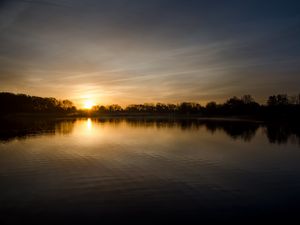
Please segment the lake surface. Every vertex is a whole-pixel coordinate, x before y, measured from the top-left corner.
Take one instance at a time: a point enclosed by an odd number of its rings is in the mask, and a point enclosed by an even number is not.
[[[118,223],[158,224],[158,222],[185,224],[192,224],[220,222],[242,223],[287,221],[296,218],[300,207],[300,132],[297,126],[262,124],[252,122],[201,120],[185,120],[91,119],[74,119],[66,120],[2,121],[0,132],[0,224],[18,224],[26,222],[32,224],[81,224]]]

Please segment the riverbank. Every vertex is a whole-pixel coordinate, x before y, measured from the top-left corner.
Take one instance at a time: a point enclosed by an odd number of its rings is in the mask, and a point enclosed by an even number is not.
[[[277,117],[255,116],[252,115],[236,116],[213,115],[211,116],[195,114],[153,113],[130,113],[126,112],[104,113],[97,113],[86,111],[85,112],[79,111],[81,112],[69,113],[16,113],[4,115],[0,115],[0,121],[6,121],[4,120],[15,121],[22,121],[26,120],[30,121],[37,120],[54,120],[77,119],[84,119],[88,118],[105,120],[114,119],[141,120],[161,120],[165,121],[188,120],[208,121],[241,122],[261,123],[282,124],[286,124],[292,126],[296,126],[300,124],[300,120],[292,118],[284,117],[285,118]]]
[[[85,112],[87,113],[72,113],[68,114],[56,113],[17,113],[5,115],[0,115],[0,119],[4,120],[21,119],[29,119],[27,120],[36,119],[65,119],[80,118],[109,119],[113,118],[118,119],[154,119],[177,120],[208,120],[231,121],[240,121],[263,122],[263,120],[250,116],[208,116],[188,114],[169,114],[159,113],[155,114],[147,113],[94,113]]]

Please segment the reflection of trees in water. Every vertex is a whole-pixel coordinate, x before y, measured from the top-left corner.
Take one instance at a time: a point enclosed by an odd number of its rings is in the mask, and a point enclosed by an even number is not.
[[[62,121],[55,123],[55,133],[62,134],[68,134],[72,132],[74,127],[74,124],[76,120],[69,120],[65,121]]]
[[[204,127],[213,134],[217,131],[221,131],[226,133],[227,135],[236,140],[239,139],[248,142],[252,140],[256,133],[259,127],[264,127],[265,133],[270,143],[274,143],[279,144],[286,143],[290,141],[295,144],[296,143],[300,145],[300,128],[296,127],[291,127],[290,124],[283,125],[265,124],[264,125],[256,122],[241,121],[219,120],[212,120],[174,119],[140,118],[128,118],[124,119],[116,118],[111,119],[106,119],[96,120],[97,122],[104,123],[110,123],[116,125],[116,126],[121,123],[124,122],[133,127],[155,127],[159,129],[164,128],[168,128],[177,127],[183,130],[198,130]]]
[[[40,135],[45,134],[54,135],[55,133],[66,134],[71,133],[73,129],[75,120],[58,120],[36,119],[38,120],[30,119],[17,119],[13,120],[0,120],[1,125],[0,130],[0,141],[8,141],[12,140],[16,138],[25,138],[29,136]]]
[[[211,120],[179,119],[169,118],[171,119],[145,118],[106,118],[104,119],[92,119],[92,123],[97,123],[108,124],[116,127],[125,122],[127,126],[136,127],[152,128],[154,127],[158,129],[169,128],[179,128],[184,131],[193,130],[199,130],[200,128],[204,128],[213,134],[217,131],[225,132],[229,136],[234,139],[239,139],[247,142],[252,140],[260,126],[264,128],[264,132],[270,143],[281,144],[289,142],[300,145],[300,129],[298,125],[284,124],[261,124],[253,122],[221,120]],[[73,130],[76,119],[60,120],[54,120],[40,119],[36,120],[30,119],[21,120],[20,118],[15,120],[0,120],[0,141],[9,141],[15,138],[25,138],[29,136],[36,135],[47,134],[51,135],[58,134],[70,134]]]
[[[245,141],[251,141],[252,139],[255,135],[257,130],[260,126],[258,123],[250,122],[244,122],[236,121],[238,122],[228,121],[207,121],[205,124],[207,130],[213,133],[217,131],[217,130],[221,130],[223,131],[232,138],[235,139],[241,139]]]
[[[125,121],[129,125],[133,127],[155,127],[159,129],[164,128],[169,128],[178,127],[183,130],[198,130],[204,127],[209,131],[213,133],[218,130],[224,131],[228,135],[234,139],[241,139],[245,141],[250,141],[254,137],[256,132],[260,125],[258,123],[250,122],[233,121],[211,120],[184,119],[171,119],[173,118],[168,119],[148,118],[131,118],[121,119],[117,118],[115,119],[100,119],[96,120],[97,122],[104,123],[108,122],[117,125]]]
[[[295,125],[287,124],[268,124],[267,126],[266,124],[265,132],[267,136],[270,143],[283,144],[285,144],[289,142],[300,145],[300,130],[299,126]]]

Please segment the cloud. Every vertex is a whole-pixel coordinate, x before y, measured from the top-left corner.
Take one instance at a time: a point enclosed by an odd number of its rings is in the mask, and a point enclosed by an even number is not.
[[[184,100],[203,101],[216,99],[220,101],[231,95],[240,95],[249,90],[261,100],[268,94],[283,90],[295,92],[300,84],[298,79],[300,55],[299,34],[299,4],[292,1],[288,4],[279,1],[271,5],[255,1],[227,1],[188,1],[170,0],[150,1],[89,0],[85,1],[46,1],[30,0],[28,1],[7,1],[1,6],[0,29],[0,68],[1,90],[26,92],[30,94],[39,94],[57,97],[78,99],[89,93],[105,102],[115,101],[122,102],[171,101],[175,102]]]

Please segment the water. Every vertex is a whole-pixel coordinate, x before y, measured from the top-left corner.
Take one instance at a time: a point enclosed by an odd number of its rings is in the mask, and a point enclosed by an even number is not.
[[[0,224],[20,224],[20,222],[34,224],[78,224],[121,223],[156,224],[160,222],[184,224],[218,222],[275,222],[296,219],[299,208],[300,192],[300,133],[298,127],[235,121],[148,120],[124,119],[97,120],[91,119],[76,119],[72,120],[15,120],[14,122],[2,121],[0,132]]]

